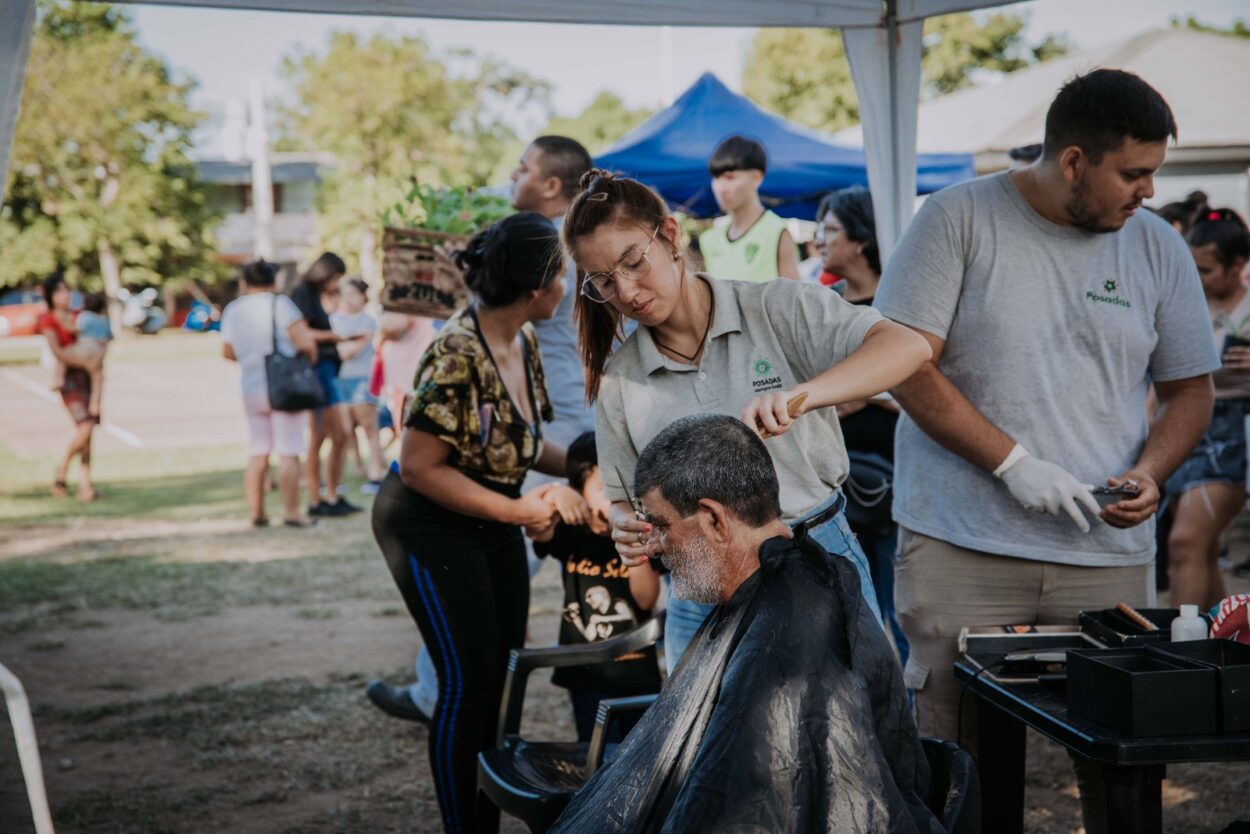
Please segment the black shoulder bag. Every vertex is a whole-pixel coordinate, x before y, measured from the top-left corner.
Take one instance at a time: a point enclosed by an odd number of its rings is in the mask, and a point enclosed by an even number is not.
[[[294,356],[287,356],[280,353],[277,346],[278,332],[276,318],[277,295],[275,293],[271,310],[273,341],[272,351],[265,360],[269,400],[271,409],[276,411],[293,412],[316,408],[324,405],[325,397],[322,387],[308,358],[299,352]]]

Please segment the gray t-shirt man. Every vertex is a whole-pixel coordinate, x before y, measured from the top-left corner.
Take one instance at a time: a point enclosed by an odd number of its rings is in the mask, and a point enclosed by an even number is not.
[[[929,197],[889,261],[874,304],[887,317],[946,340],[938,368],[983,415],[1038,458],[1060,465],[1083,483],[1102,484],[1133,466],[1148,435],[1145,399],[1151,383],[1201,376],[1220,367],[1202,288],[1188,246],[1166,222],[1143,210],[1115,233],[1097,234],[1048,222],[1028,204],[1006,172],[952,187]],[[994,476],[940,445],[904,414],[897,429],[894,519],[907,529],[969,549],[1048,562],[1092,566],[1126,566],[1150,563],[1154,553],[1154,521],[1122,530],[1094,520],[1090,534],[1081,533],[1067,516],[1042,516],[1023,508]]]

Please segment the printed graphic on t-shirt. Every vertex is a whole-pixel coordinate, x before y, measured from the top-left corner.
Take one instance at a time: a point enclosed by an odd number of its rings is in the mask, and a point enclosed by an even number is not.
[[[752,389],[756,394],[768,391],[784,389],[783,379],[777,371],[775,363],[766,358],[761,356],[754,361],[751,368],[752,382]]]
[[[601,585],[595,585],[586,590],[583,597],[584,611],[581,603],[575,601],[567,604],[563,613],[563,618],[575,627],[583,635],[587,642],[594,642],[607,639],[619,633],[623,633],[637,627],[637,620],[627,601],[620,599],[614,599],[608,589]]]
[[[1126,308],[1131,308],[1131,302],[1119,296],[1119,282],[1113,278],[1107,278],[1101,282],[1100,286],[1095,290],[1087,290],[1085,294],[1085,300],[1114,305]]]

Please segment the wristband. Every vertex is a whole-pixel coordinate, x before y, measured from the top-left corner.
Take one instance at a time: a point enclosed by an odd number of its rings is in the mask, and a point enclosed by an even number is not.
[[[1030,453],[1021,445],[1018,442],[1011,450],[1006,457],[993,472],[993,477],[1000,478],[1013,465],[1023,458],[1030,456]]]

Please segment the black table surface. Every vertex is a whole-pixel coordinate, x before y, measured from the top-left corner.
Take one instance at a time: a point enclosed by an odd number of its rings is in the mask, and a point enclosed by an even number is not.
[[[1018,720],[1072,750],[1105,763],[1126,766],[1215,761],[1250,760],[1250,734],[1155,738],[1132,738],[1085,719],[1069,715],[1066,704],[1066,693],[1063,688],[1028,684],[1002,684],[989,679],[984,675],[977,677],[975,667],[961,658],[954,667],[955,678],[980,699],[998,707]]]

